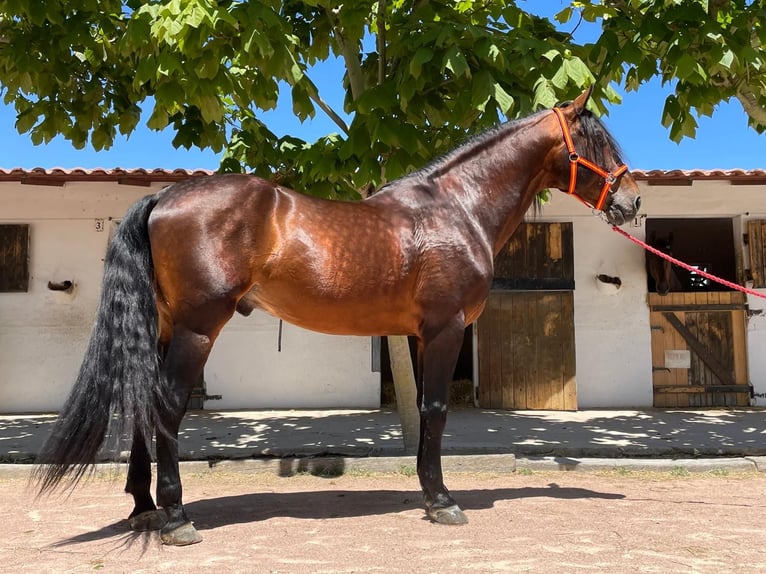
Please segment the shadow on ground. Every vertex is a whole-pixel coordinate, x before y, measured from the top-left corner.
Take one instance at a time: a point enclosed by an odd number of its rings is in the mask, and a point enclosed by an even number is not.
[[[201,531],[237,524],[257,522],[279,517],[303,519],[326,519],[349,518],[393,513],[422,508],[422,495],[420,491],[382,490],[358,491],[338,490],[283,493],[253,493],[198,500],[185,505],[187,513],[193,518],[195,526]],[[561,487],[555,483],[550,483],[544,488],[517,488],[458,490],[451,493],[465,511],[490,509],[499,501],[543,497],[563,500],[590,499],[616,500],[625,498],[624,494],[597,491],[573,487]],[[138,542],[146,544],[147,533],[125,533],[128,528],[127,520],[120,520],[93,531],[74,536],[57,543],[55,547],[115,538],[126,544]]]

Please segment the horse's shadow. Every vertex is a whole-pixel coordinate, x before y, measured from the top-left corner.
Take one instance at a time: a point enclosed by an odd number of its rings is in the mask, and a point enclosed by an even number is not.
[[[304,519],[332,519],[378,515],[422,508],[422,495],[420,491],[381,490],[355,491],[341,490],[327,491],[319,491],[284,493],[254,493],[205,499],[191,502],[185,505],[188,514],[194,521],[195,526],[199,531],[209,530],[235,524],[263,521],[278,517]],[[544,487],[535,487],[463,490],[451,492],[463,509],[468,511],[492,508],[497,501],[543,497],[570,500],[591,498],[596,499],[618,500],[626,497],[622,494],[602,492],[576,487],[561,487],[554,482]],[[121,547],[138,542],[146,547],[150,544],[149,533],[131,533],[122,537],[128,527],[126,520],[120,520],[96,530],[65,539],[53,545],[58,547],[119,537]]]

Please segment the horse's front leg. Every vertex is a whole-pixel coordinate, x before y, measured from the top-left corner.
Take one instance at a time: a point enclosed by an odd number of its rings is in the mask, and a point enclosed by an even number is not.
[[[441,459],[441,443],[447,415],[449,383],[454,373],[465,330],[462,318],[455,320],[432,336],[424,335],[419,349],[422,349],[422,396],[420,400],[420,439],[417,460],[417,470],[424,495],[426,511],[430,519],[440,524],[463,524],[467,522],[466,516],[450,495],[443,482]]]

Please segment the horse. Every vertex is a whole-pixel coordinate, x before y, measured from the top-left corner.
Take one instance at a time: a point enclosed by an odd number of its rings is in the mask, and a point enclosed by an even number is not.
[[[184,510],[178,458],[178,431],[193,384],[198,380],[218,334],[235,312],[246,314],[257,308],[298,326],[325,333],[363,336],[408,335],[417,339],[416,379],[420,424],[417,470],[427,517],[439,524],[464,524],[468,519],[443,483],[440,446],[447,415],[448,390],[466,327],[477,319],[485,306],[493,276],[493,260],[543,189],[565,190],[618,226],[635,217],[640,205],[639,188],[622,161],[617,143],[596,116],[586,109],[590,88],[571,102],[493,127],[422,168],[389,183],[362,201],[334,201],[305,195],[252,175],[222,174],[184,180],[137,201],[126,214],[110,244],[105,261],[102,291],[92,333],[76,382],[36,462],[34,476],[41,495],[63,485],[76,486],[109,440],[131,441],[126,490],[134,499],[129,525],[134,531],[159,530],[163,544],[183,546],[202,540]],[[156,439],[156,505],[151,496],[151,440]]]
[[[670,261],[659,256],[649,251],[646,251],[646,270],[649,281],[648,288],[649,292],[655,292],[661,296],[665,296],[670,292],[677,292],[682,291],[682,285]],[[673,236],[672,232],[665,234],[658,234],[652,231],[647,240],[647,244],[665,254],[672,256]]]

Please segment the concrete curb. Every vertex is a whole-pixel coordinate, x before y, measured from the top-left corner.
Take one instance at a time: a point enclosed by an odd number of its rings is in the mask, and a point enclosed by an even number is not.
[[[479,472],[501,474],[522,471],[562,471],[595,472],[609,470],[668,472],[684,471],[689,473],[720,472],[766,472],[766,457],[746,457],[691,459],[580,458],[552,456],[517,457],[512,454],[481,454],[477,455],[447,455],[441,458],[444,472],[463,473]],[[285,477],[303,473],[321,476],[337,476],[348,473],[397,473],[415,476],[416,460],[415,456],[373,457],[353,457],[334,456],[330,457],[260,458],[199,461],[184,461],[180,464],[182,474],[203,474],[230,473],[255,474],[263,473],[274,474]],[[95,464],[93,476],[104,479],[124,479],[127,471],[127,464],[115,462]],[[0,464],[0,479],[29,478],[34,467],[30,464]]]
[[[711,458],[699,459],[671,459],[588,458],[552,457],[531,457],[517,460],[517,470],[524,468],[532,470],[551,470],[591,472],[613,470],[667,472],[684,471],[690,473],[699,473],[720,471],[731,472],[751,472],[766,471],[766,457],[760,466],[755,459],[764,457]]]

